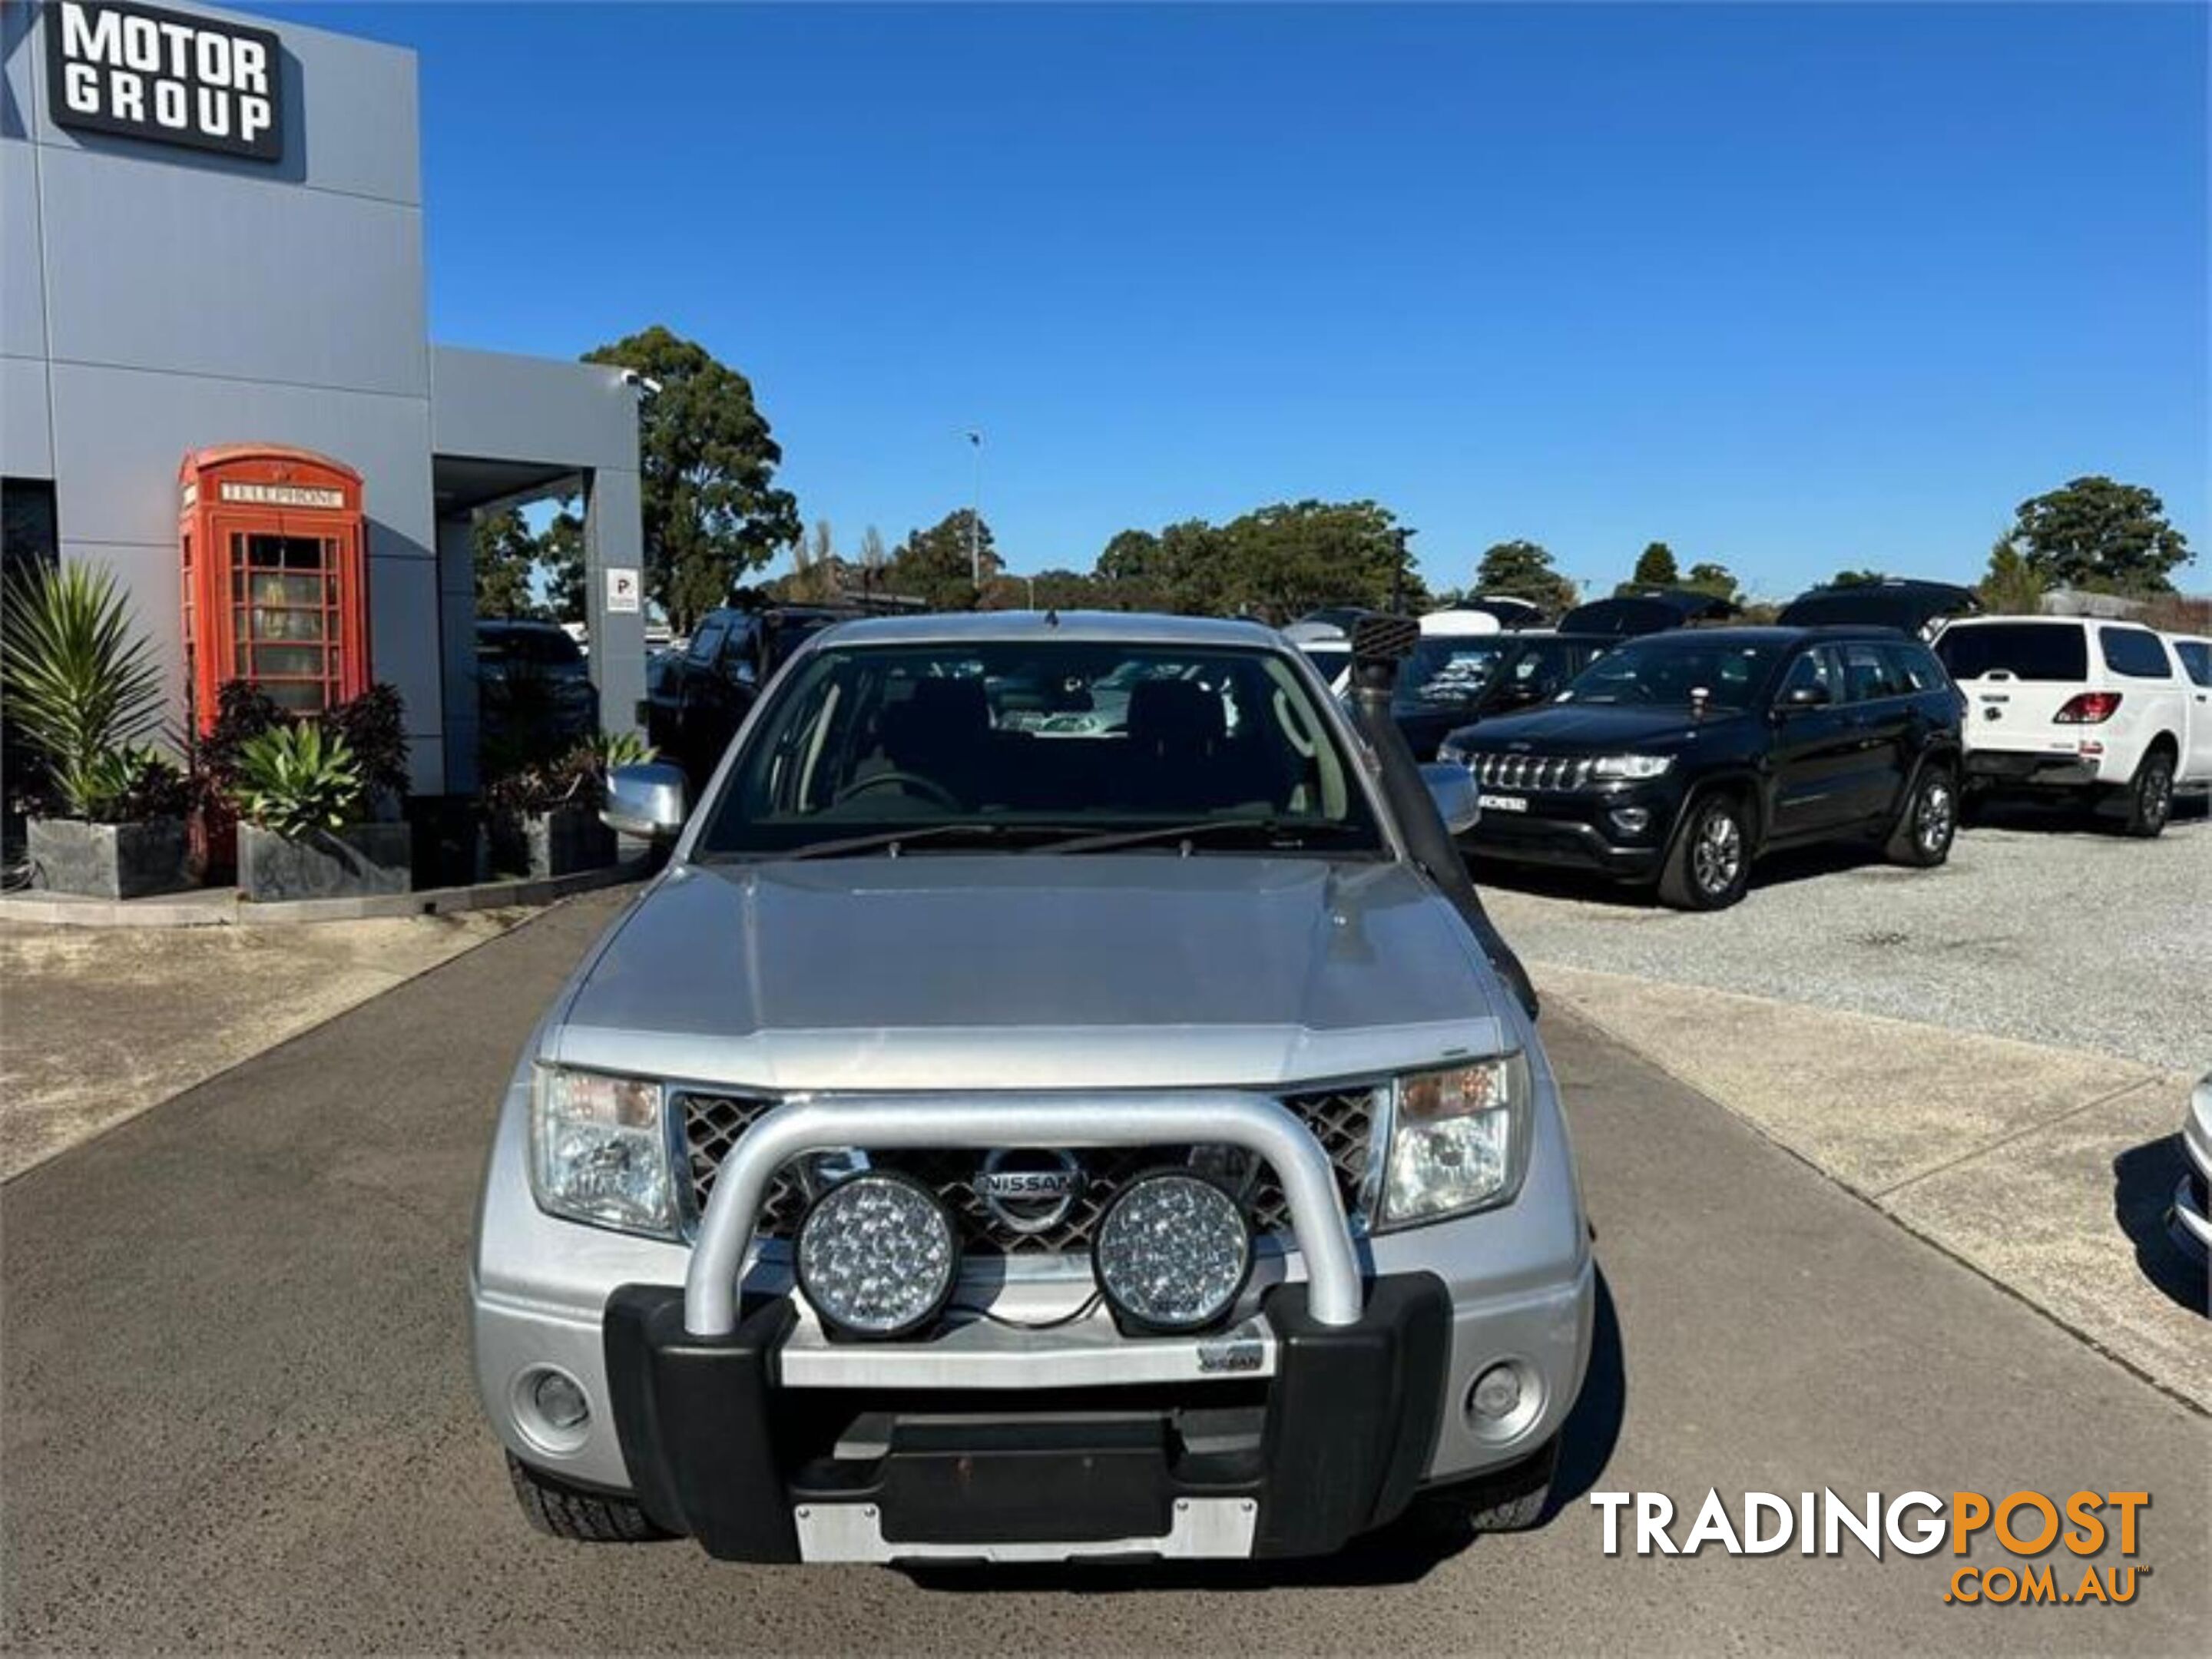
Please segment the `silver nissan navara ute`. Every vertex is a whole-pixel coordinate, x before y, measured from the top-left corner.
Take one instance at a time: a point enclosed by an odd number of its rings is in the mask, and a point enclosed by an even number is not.
[[[1590,1350],[1595,1265],[1567,1129],[1516,962],[1509,975],[1449,842],[1474,811],[1463,769],[1417,770],[1389,725],[1386,661],[1374,738],[1279,634],[1247,622],[1029,613],[858,620],[822,633],[790,659],[748,716],[693,812],[672,768],[622,768],[609,779],[608,821],[672,842],[665,867],[596,944],[543,1018],[507,1086],[480,1202],[470,1279],[477,1382],[526,1514],[558,1537],[616,1540],[687,1534],[720,1559],[806,1562],[1285,1557],[1325,1553],[1431,1503],[1498,1530],[1536,1521]]]

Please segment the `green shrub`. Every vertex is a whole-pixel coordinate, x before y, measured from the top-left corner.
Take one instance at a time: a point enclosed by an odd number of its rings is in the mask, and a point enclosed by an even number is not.
[[[343,740],[356,758],[365,787],[372,797],[404,798],[410,787],[409,744],[404,733],[403,699],[394,687],[379,681],[356,697],[330,708],[319,719],[326,733]]]
[[[0,625],[0,692],[23,739],[45,763],[52,792],[66,817],[93,819],[114,811],[132,793],[116,785],[125,772],[143,778],[146,769],[142,741],[153,734],[161,719],[163,699],[160,672],[149,642],[131,630],[129,602],[105,568],[72,562],[52,570],[35,569],[11,582]]]
[[[77,774],[76,786],[80,810],[75,814],[95,823],[129,823],[184,816],[190,804],[190,788],[184,773],[167,756],[149,745],[135,744],[102,751]]]
[[[239,753],[237,799],[240,817],[250,823],[291,839],[304,839],[316,832],[337,830],[358,817],[367,791],[357,761],[343,738],[326,733],[315,724],[303,722],[279,726],[247,741]]]
[[[492,781],[484,790],[486,804],[495,814],[533,815],[572,805],[596,810],[605,803],[606,775],[613,767],[651,762],[658,751],[635,733],[609,733],[603,731],[584,738],[553,759],[516,768]]]

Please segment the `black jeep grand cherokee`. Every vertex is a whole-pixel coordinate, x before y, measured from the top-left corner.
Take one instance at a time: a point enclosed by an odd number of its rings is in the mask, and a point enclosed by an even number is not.
[[[1919,642],[1885,628],[1741,628],[1685,629],[1631,641],[1597,659],[1546,707],[1453,732],[1438,757],[1468,766],[1478,783],[1482,817],[1462,843],[1474,856],[1588,868],[1627,881],[1656,882],[1662,902],[1681,908],[1722,908],[1743,896],[1753,861],[1770,848],[1851,837],[1881,838],[1893,860],[1924,866],[1945,861],[1956,823],[1962,699],[1935,656]]]

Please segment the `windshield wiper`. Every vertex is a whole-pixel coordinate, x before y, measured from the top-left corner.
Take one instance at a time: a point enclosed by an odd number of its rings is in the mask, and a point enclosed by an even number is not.
[[[1191,823],[1088,835],[1068,841],[1051,842],[1036,849],[1040,854],[1074,854],[1109,850],[1159,842],[1193,842],[1201,838],[1217,838],[1230,831],[1258,839],[1264,847],[1303,848],[1309,835],[1320,834],[1340,839],[1362,834],[1355,824],[1290,821],[1270,817],[1259,819],[1215,818]]]
[[[787,849],[762,849],[761,855],[773,859],[795,860],[858,854],[886,848],[895,856],[908,844],[926,841],[940,842],[966,838],[980,844],[994,844],[1017,837],[1037,836],[1064,836],[1073,832],[1073,826],[1060,824],[1005,823],[984,821],[939,823],[806,844]]]

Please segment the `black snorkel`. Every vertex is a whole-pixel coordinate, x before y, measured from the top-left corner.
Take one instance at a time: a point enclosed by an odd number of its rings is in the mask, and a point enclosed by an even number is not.
[[[1376,615],[1362,618],[1352,631],[1352,684],[1349,701],[1353,723],[1379,758],[1381,787],[1414,859],[1463,916],[1490,962],[1532,1020],[1539,1015],[1539,999],[1522,964],[1489,918],[1457,847],[1442,819],[1414,757],[1392,716],[1392,701],[1401,664],[1420,638],[1418,621],[1403,617]]]

